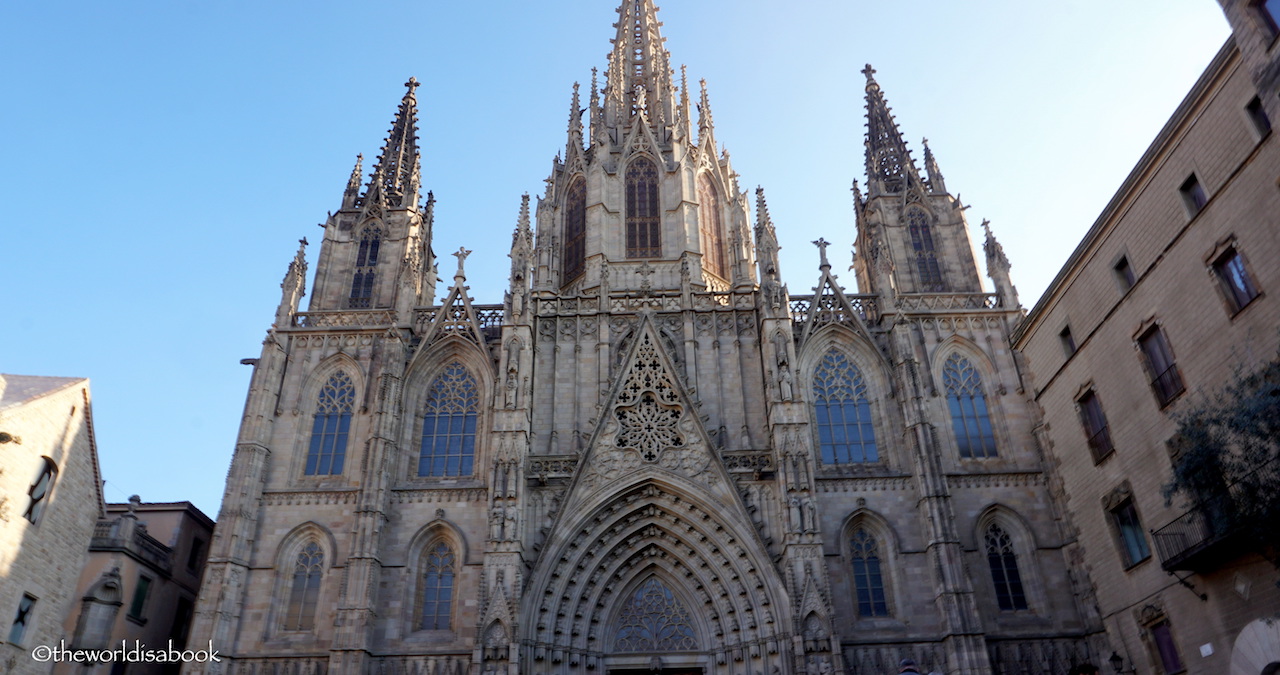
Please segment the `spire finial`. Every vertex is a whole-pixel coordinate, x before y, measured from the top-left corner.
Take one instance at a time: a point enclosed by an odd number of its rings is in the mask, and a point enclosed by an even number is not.
[[[417,141],[417,104],[415,92],[420,83],[412,76],[405,84],[407,90],[401,101],[374,169],[367,196],[385,200],[391,207],[416,206],[420,177],[420,168]]]
[[[861,72],[865,75],[868,88],[877,84],[874,75],[877,71],[868,63]]]
[[[944,179],[941,172],[935,157],[928,144],[928,139],[924,138],[922,142],[924,149],[924,157],[925,169],[928,176],[930,189],[935,193],[945,193],[946,191]]]
[[[362,164],[363,158],[363,154],[358,154],[357,158],[344,193],[343,202],[343,208],[350,208],[356,205],[359,194],[363,176]]]
[[[918,186],[922,182],[899,129],[881,89],[872,76],[875,71],[868,65],[863,72],[869,77],[866,92],[867,124],[866,153],[866,164],[869,198],[885,193],[899,193],[911,186]]]
[[[713,128],[714,126],[705,79],[700,79],[699,127],[700,131]]]

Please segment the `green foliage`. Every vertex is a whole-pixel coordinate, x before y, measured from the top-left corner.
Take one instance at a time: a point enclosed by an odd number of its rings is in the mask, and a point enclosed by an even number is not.
[[[1251,373],[1238,372],[1233,382],[1216,395],[1206,398],[1203,404],[1177,414],[1178,432],[1170,442],[1174,455],[1174,481],[1164,488],[1167,500],[1181,495],[1204,514],[1215,535],[1241,535],[1253,550],[1266,556],[1274,562],[1280,562],[1280,472],[1280,360],[1276,360]]]

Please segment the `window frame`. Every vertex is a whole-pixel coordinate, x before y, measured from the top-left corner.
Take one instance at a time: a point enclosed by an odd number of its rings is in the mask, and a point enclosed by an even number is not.
[[[444,537],[438,536],[421,549],[416,577],[416,591],[413,606],[412,626],[414,632],[427,631],[434,632],[454,630],[454,613],[457,608],[458,590],[458,582],[460,575],[460,556],[458,546]],[[432,559],[441,548],[448,554],[447,575],[442,573],[440,577],[448,577],[448,599],[442,603],[437,595],[444,587],[439,582],[433,587],[427,586],[432,572]],[[426,614],[428,603],[426,596],[429,591],[436,591],[437,597],[432,602],[436,610],[431,614],[436,623],[428,627]],[[442,619],[444,623],[443,628],[438,624]],[[438,609],[444,604],[443,613]]]
[[[1075,400],[1085,438],[1096,466],[1115,452],[1114,440],[1110,433],[1109,424],[1097,393],[1093,387],[1088,387]]]
[[[631,159],[627,165],[624,180],[625,202],[624,246],[626,259],[653,259],[662,257],[662,235],[661,172],[656,161],[644,154]]]
[[[810,391],[813,398],[811,407],[821,469],[832,469],[840,467],[867,466],[881,464],[884,460],[876,422],[877,415],[873,400],[867,393],[869,386],[868,377],[850,353],[832,344],[821,355],[812,369]],[[844,387],[850,390],[852,397],[829,402],[827,396],[819,394],[819,379],[828,365],[838,366],[842,364],[829,364],[828,359],[842,359],[845,371],[853,376],[853,380],[840,382],[829,389]],[[843,460],[837,452],[842,449],[846,452]],[[862,459],[855,459],[855,450],[861,453]],[[826,411],[827,422],[823,422],[822,410]],[[831,462],[827,461],[829,449]],[[863,432],[869,430],[869,438]]]
[[[1112,265],[1112,270],[1123,295],[1128,293],[1131,289],[1135,287],[1138,279],[1129,257],[1127,253],[1119,255]]]
[[[561,257],[561,286],[567,285],[586,272],[586,215],[587,187],[585,177],[579,174],[574,176],[569,182],[565,194]]]
[[[1186,390],[1184,381],[1177,366],[1177,361],[1167,336],[1160,323],[1154,323],[1139,333],[1136,340],[1143,367],[1148,376],[1151,389],[1161,410],[1166,408],[1179,398]]]
[[[1142,525],[1142,521],[1131,496],[1107,508],[1107,518],[1112,528],[1115,543],[1126,571],[1152,558],[1151,548]],[[1130,538],[1130,533],[1136,533],[1136,540]]]
[[[22,516],[33,525],[39,525],[45,510],[50,505],[50,498],[56,484],[59,472],[57,464],[49,457],[41,456],[42,463],[40,469],[28,490],[29,503]],[[35,494],[40,490],[39,497]]]
[[[344,474],[358,398],[357,378],[349,374],[345,362],[342,366],[324,371],[316,381],[320,384],[314,391],[311,433],[306,439],[303,460],[302,475],[309,479],[340,477]],[[327,459],[327,470],[321,471],[322,463]],[[332,388],[333,394],[327,395]],[[322,412],[321,408],[330,408]]]
[[[139,624],[145,624],[147,620],[144,615],[146,610],[154,579],[146,574],[139,574],[134,587],[126,617]]]
[[[854,525],[845,539],[849,556],[849,568],[852,590],[852,599],[854,615],[859,619],[879,619],[890,618],[894,615],[889,586],[886,580],[889,576],[892,563],[881,551],[886,544],[885,538],[880,536],[864,522]],[[869,540],[873,547],[871,553],[875,554],[875,571],[873,575],[868,565],[867,582],[867,596],[864,601],[863,590],[858,569],[858,560],[866,560],[858,555],[859,550],[854,541],[860,534],[865,534],[865,540]],[[871,613],[864,613],[863,608],[864,604],[871,606]],[[876,576],[880,582],[878,588],[871,583]]]
[[[919,285],[918,292],[943,292],[946,288],[946,281],[938,260],[938,251],[930,216],[924,209],[917,206],[909,209],[905,215],[906,224],[916,264],[915,271]],[[913,216],[918,216],[920,220],[913,222]]]
[[[1066,358],[1069,359],[1078,351],[1078,346],[1075,340],[1069,322],[1060,330],[1058,336]]]
[[[13,617],[7,637],[7,642],[22,647],[29,629],[34,621],[34,614],[39,598],[28,593],[24,592],[19,600],[18,606]]]
[[[1018,548],[1015,535],[1007,524],[994,519],[984,524],[980,532],[982,551],[987,558],[987,565],[997,606],[1001,613],[1025,612],[1032,611],[1026,576],[1019,562]],[[998,529],[1007,543],[1007,549],[993,553],[990,533],[994,529]],[[999,579],[993,559],[999,555],[1000,562]],[[1009,574],[1011,569],[1013,573],[1013,579]],[[1016,586],[1017,593],[1012,592]],[[1003,543],[1000,548],[1006,549]],[[1005,588],[1002,594],[1002,584]]]
[[[283,583],[283,602],[280,606],[281,611],[279,626],[282,632],[298,633],[315,631],[317,624],[316,618],[324,588],[324,580],[329,564],[329,552],[321,539],[311,534],[290,549],[291,553],[285,560],[289,566],[290,574],[279,577]],[[309,554],[310,562],[303,568],[303,556]],[[299,586],[299,575],[304,573],[302,582]],[[320,559],[314,560],[317,552]],[[312,597],[308,603],[308,593]]]
[[[1192,172],[1183,182],[1178,189],[1189,217],[1192,220],[1200,214],[1208,204],[1210,197],[1207,191],[1195,172]]]
[[[417,409],[416,446],[418,450],[416,463],[411,469],[410,478],[418,480],[452,480],[475,478],[485,418],[483,414],[486,387],[480,375],[460,359],[455,357],[444,362],[442,366],[432,371]],[[469,408],[461,411],[440,411],[428,412],[427,408],[431,404],[437,385],[456,366],[469,379],[473,390],[467,401]],[[457,473],[450,473],[449,466],[454,435],[458,436]],[[443,437],[437,432],[437,424],[442,418],[448,422]],[[437,456],[438,443],[443,438],[445,454]],[[433,469],[437,461],[443,461],[443,473],[438,473]],[[454,431],[453,424],[455,416],[461,420],[461,429]],[[428,437],[432,439],[431,454],[426,453]],[[427,422],[431,420],[431,436],[427,435]],[[463,386],[460,379],[454,387]],[[470,431],[468,431],[468,416],[470,421]],[[424,473],[424,462],[428,469]],[[469,447],[467,441],[468,434],[470,438]]]
[[[730,267],[726,250],[720,194],[719,189],[707,171],[699,172],[696,189],[698,197],[699,242],[704,270],[725,280],[729,279]]]
[[[1250,264],[1232,240],[1214,256],[1209,264],[1209,270],[1215,281],[1229,315],[1234,317],[1254,302],[1262,293],[1255,283]]]
[[[1261,97],[1255,94],[1243,105],[1243,112],[1248,122],[1258,141],[1265,139],[1271,133],[1273,126],[1272,122],[1267,114]]]
[[[377,267],[383,235],[382,228],[374,220],[366,223],[361,231],[359,240],[352,240],[357,243],[356,256],[353,267],[353,277],[347,304],[348,309],[368,309],[373,307],[373,297],[375,289]]]
[[[951,419],[951,430],[958,456],[962,460],[982,460],[999,458],[999,445],[995,416],[989,404],[986,378],[972,356],[952,349],[942,364],[940,379],[945,393],[944,399]],[[952,384],[948,382],[948,371],[954,364],[964,363],[977,381],[976,386],[971,383],[963,371],[957,371],[956,382],[966,391],[963,395],[952,391]],[[977,436],[971,436],[969,422],[972,418]],[[966,397],[970,403],[970,411],[965,411],[964,404]],[[977,449],[981,454],[975,454],[974,439],[979,441]],[[981,427],[985,418],[986,428]],[[957,410],[962,414],[957,417]],[[971,418],[967,412],[972,412]]]
[[[1268,36],[1273,44],[1280,37],[1280,16],[1274,14],[1268,6],[1270,0],[1254,0],[1249,4],[1262,28],[1268,32]]]

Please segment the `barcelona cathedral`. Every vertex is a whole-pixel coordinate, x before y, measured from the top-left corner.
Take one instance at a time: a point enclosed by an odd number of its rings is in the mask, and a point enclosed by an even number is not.
[[[843,288],[819,239],[817,278],[802,276],[793,295],[779,266],[778,241],[762,190],[746,193],[716,137],[708,97],[671,65],[652,0],[624,0],[604,77],[573,96],[567,142],[540,197],[523,199],[511,241],[509,287],[499,305],[468,297],[464,249],[439,259],[432,247],[434,197],[421,186],[415,80],[410,80],[370,179],[357,162],[337,210],[327,220],[306,310],[307,265],[301,248],[283,280],[281,302],[254,370],[190,641],[219,649],[222,663],[189,665],[187,672],[310,675],[658,674],[803,675],[896,673],[901,659],[912,658],[924,674],[1059,673],[1109,652],[1046,468],[1037,413],[1009,335],[1023,314],[1001,246],[986,229],[982,249],[994,292],[984,291],[963,209],[927,148],[917,165],[869,65],[866,74],[866,180],[854,183],[856,294]]]

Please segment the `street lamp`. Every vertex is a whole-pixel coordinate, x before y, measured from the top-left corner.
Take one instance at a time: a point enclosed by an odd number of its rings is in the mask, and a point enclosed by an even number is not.
[[[1112,667],[1116,675],[1120,675],[1123,671],[1124,659],[1114,650],[1108,660]]]

